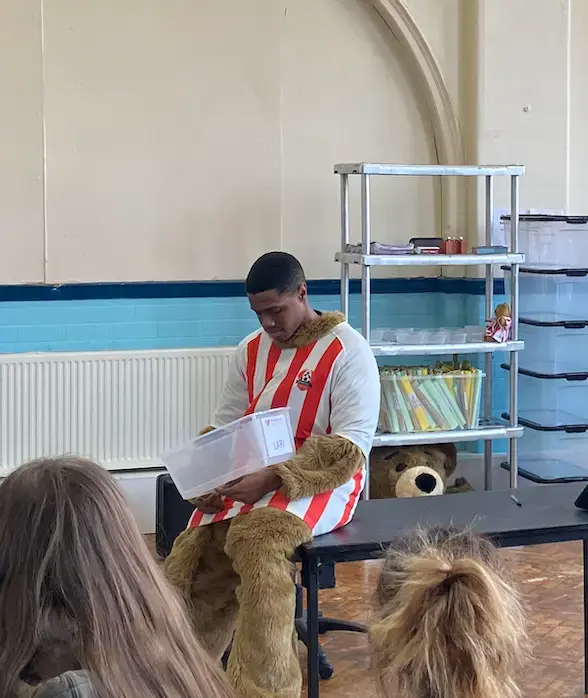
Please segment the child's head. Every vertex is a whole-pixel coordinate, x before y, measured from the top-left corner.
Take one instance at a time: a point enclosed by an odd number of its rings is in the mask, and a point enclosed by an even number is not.
[[[136,524],[114,479],[99,465],[78,457],[33,460],[8,476],[0,486],[0,696],[15,697],[18,678],[42,647],[56,639],[70,638],[77,663],[90,674],[98,698],[189,698],[227,696],[223,680],[194,637],[182,604],[151,557]]]
[[[388,694],[397,698],[515,698],[519,693],[513,674],[526,654],[527,644],[524,612],[505,565],[501,564],[502,555],[489,540],[470,533],[447,530],[420,530],[389,550],[378,587],[379,618],[370,631],[376,665]]]

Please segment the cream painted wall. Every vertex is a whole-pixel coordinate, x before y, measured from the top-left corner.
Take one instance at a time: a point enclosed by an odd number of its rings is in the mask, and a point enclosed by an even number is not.
[[[11,283],[37,281],[43,279],[44,261],[43,151],[41,24],[39,0],[4,0],[0,6],[0,250],[0,282]]]
[[[50,281],[218,278],[242,278],[246,258],[280,246],[280,38],[282,15],[277,0],[220,3],[216,0],[100,0],[51,0],[45,7],[45,108],[47,127],[48,264],[47,277]]]
[[[295,0],[288,4],[284,19],[281,56],[282,126],[282,198],[283,246],[301,259],[310,277],[338,277],[339,269],[333,261],[334,252],[340,245],[339,178],[332,173],[335,162],[383,161],[400,162],[435,162],[435,156],[426,114],[419,110],[419,96],[404,65],[402,53],[387,27],[367,3],[354,0]],[[427,234],[434,230],[435,195],[432,180],[419,178],[381,179],[373,180],[373,236],[379,240],[407,240],[414,235]],[[361,240],[359,182],[357,178],[351,181],[352,240]]]
[[[570,0],[483,0],[480,4],[478,119],[478,158],[488,162],[522,162],[528,169],[521,187],[521,207],[528,208],[567,209],[570,187],[567,165],[569,154],[568,58],[570,50]],[[507,204],[505,187],[499,191],[498,204]],[[572,0],[577,5],[585,0]],[[588,213],[588,198],[585,203]]]
[[[577,1],[572,5],[571,18],[570,83],[570,151],[569,190],[569,208],[572,213],[583,214],[588,213],[588,2]]]
[[[311,278],[338,276],[332,256],[339,243],[338,182],[331,169],[336,161],[373,159],[403,162],[435,162],[451,115],[461,123],[460,146],[472,162],[521,162],[529,168],[521,188],[521,206],[588,212],[586,161],[588,0],[247,0],[166,0],[4,0],[0,8],[0,201],[0,282],[241,278],[257,255],[272,248],[288,249],[301,257]],[[433,181],[406,179],[374,182],[374,236],[390,242],[439,232],[441,194]],[[472,222],[459,231],[475,241],[478,195],[475,190],[458,201],[455,220]],[[445,103],[425,91],[427,81],[440,94],[447,88]],[[497,189],[497,206],[506,203],[506,188]],[[440,104],[446,120],[430,110]],[[400,30],[389,18],[404,17]]]

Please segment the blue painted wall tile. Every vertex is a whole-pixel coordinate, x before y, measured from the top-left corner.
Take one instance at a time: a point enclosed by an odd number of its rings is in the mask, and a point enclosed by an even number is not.
[[[32,325],[28,326],[16,326],[18,342],[42,342],[46,343],[53,342],[57,343],[62,341],[64,337],[64,325]]]
[[[64,326],[65,334],[64,338],[66,342],[98,342],[102,341],[105,342],[111,338],[110,325],[96,322],[91,322],[87,323],[71,324]],[[93,319],[88,313],[85,319]]]
[[[110,329],[112,339],[128,339],[130,340],[140,338],[157,338],[157,324],[145,322],[121,322],[111,324]],[[152,348],[157,348],[157,342],[152,342]]]
[[[202,323],[194,320],[189,320],[187,321],[157,322],[157,337],[169,338],[180,337],[190,338],[202,336]]]

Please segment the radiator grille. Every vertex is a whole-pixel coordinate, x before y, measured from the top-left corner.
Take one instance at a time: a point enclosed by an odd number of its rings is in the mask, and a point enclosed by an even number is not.
[[[19,355],[0,356],[0,466],[4,472],[31,458],[43,455],[74,453],[97,459],[110,469],[148,467],[158,464],[158,456],[167,448],[193,437],[211,418],[227,375],[233,348],[209,348],[193,350]]]

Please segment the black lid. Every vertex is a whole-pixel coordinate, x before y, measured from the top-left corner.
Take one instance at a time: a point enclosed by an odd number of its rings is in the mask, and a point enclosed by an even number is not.
[[[550,373],[541,373],[522,368],[518,368],[518,374],[540,379],[555,380],[564,380],[572,382],[576,382],[588,380],[588,372],[584,372]],[[501,368],[510,371],[510,365],[506,363],[502,363]]]
[[[527,317],[519,317],[519,324],[528,325],[539,327],[560,327],[571,330],[578,329],[585,329],[588,325],[588,320],[579,320],[574,319],[568,320],[552,320],[554,321],[539,320]]]
[[[519,221],[538,222],[564,222],[571,225],[584,225],[588,223],[588,216],[569,216],[561,215],[539,214],[519,214]],[[500,221],[511,221],[511,214],[500,215]]]
[[[588,275],[588,268],[543,267],[529,267],[519,266],[519,272],[525,274],[548,275],[554,276],[555,275],[564,275],[568,277],[578,278],[579,277],[584,277]],[[505,271],[511,271],[511,265],[502,265],[501,269]]]

